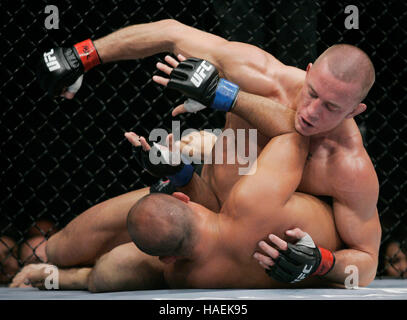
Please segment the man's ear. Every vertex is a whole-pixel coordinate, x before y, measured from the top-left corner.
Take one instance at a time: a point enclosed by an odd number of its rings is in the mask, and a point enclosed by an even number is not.
[[[366,110],[367,108],[366,104],[362,103],[360,103],[354,110],[354,111],[350,113],[345,117],[348,119],[352,118],[360,114]]]
[[[171,195],[178,199],[186,203],[188,203],[190,200],[190,198],[185,194],[181,192],[175,192]]]
[[[312,66],[314,64],[310,63],[309,63],[306,68],[306,72],[308,72]]]

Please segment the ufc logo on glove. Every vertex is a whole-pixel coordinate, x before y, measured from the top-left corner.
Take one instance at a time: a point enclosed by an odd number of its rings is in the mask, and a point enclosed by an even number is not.
[[[191,79],[191,82],[197,87],[199,87],[202,83],[202,81],[206,78],[207,74],[206,75],[205,71],[209,71],[212,69],[212,65],[208,64],[209,65],[204,64],[206,63],[205,59],[200,65],[197,70],[193,75]]]
[[[54,52],[54,50],[52,49],[48,52],[44,53],[44,60],[50,72],[60,69],[61,66],[60,65],[55,56],[53,56]]]

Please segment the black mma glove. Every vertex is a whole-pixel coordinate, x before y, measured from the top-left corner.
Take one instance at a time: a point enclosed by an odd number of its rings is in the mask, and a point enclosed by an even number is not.
[[[174,164],[171,153],[166,147],[153,143],[149,151],[145,151],[140,147],[135,147],[135,155],[138,162],[143,168],[153,176],[160,178],[167,177],[175,187],[181,187],[189,183],[192,177],[194,170],[193,165],[182,162],[182,154],[180,161]]]
[[[170,79],[167,87],[175,89],[179,91],[188,97],[197,101],[205,106],[208,106],[216,110],[229,111],[233,108],[235,102],[240,88],[235,84],[219,77],[218,71],[213,64],[205,60],[194,58],[190,58],[179,63],[177,67],[173,69],[170,75]],[[189,110],[186,107],[187,111],[193,112],[202,109],[202,108],[195,110]]]
[[[37,75],[41,88],[47,91],[51,97],[61,95],[63,88],[72,86],[76,81],[80,82],[76,87],[72,89],[72,92],[79,90],[82,78],[78,79],[88,70],[101,63],[101,61],[95,47],[90,39],[88,39],[69,48],[62,48],[60,47],[51,49],[43,54],[40,61],[37,66]]]
[[[279,255],[277,259],[275,259],[275,264],[268,271],[266,268],[266,273],[275,280],[286,283],[295,283],[303,280],[312,275],[322,276],[329,272],[333,267],[335,263],[335,257],[332,252],[320,247],[316,247],[311,237],[307,234],[295,244],[287,243],[288,247],[287,250],[279,250]]]

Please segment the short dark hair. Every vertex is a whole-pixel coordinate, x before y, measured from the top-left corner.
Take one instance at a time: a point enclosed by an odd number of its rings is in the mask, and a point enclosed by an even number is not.
[[[127,226],[130,237],[140,250],[152,256],[184,256],[188,254],[193,244],[193,211],[186,204],[172,196],[160,193],[155,193],[143,197],[133,206],[129,212],[127,220]]]
[[[361,90],[360,97],[360,101],[364,100],[375,81],[375,68],[369,56],[361,49],[355,46],[348,44],[335,44],[324,51],[313,64],[317,65],[320,61],[327,60],[329,69],[334,76],[338,79],[347,82],[357,81],[360,82]]]

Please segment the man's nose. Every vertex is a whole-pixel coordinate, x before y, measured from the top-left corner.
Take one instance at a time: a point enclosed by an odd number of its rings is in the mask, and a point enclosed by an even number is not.
[[[320,99],[314,99],[308,107],[308,116],[310,121],[317,121],[319,118],[321,110],[321,104],[319,100]]]

